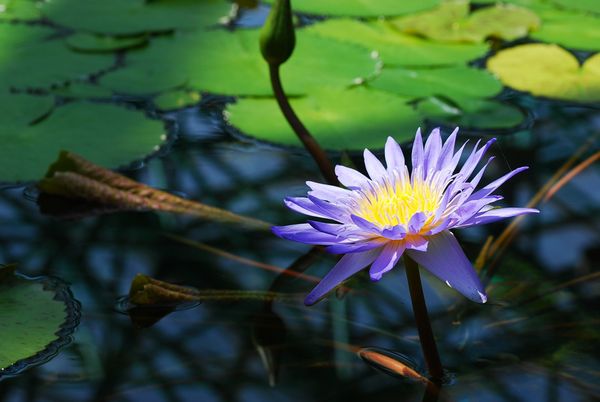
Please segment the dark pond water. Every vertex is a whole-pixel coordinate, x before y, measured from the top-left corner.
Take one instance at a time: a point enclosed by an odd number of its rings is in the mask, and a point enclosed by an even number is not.
[[[22,272],[33,275],[54,274],[72,283],[72,291],[82,305],[82,319],[73,342],[48,363],[0,383],[1,401],[344,401],[351,400],[420,401],[426,388],[419,381],[410,381],[373,368],[356,354],[363,348],[374,348],[391,356],[403,356],[423,373],[424,369],[403,270],[400,266],[379,283],[371,283],[365,273],[347,284],[353,291],[306,308],[301,297],[315,285],[311,281],[278,277],[276,273],[173,240],[172,234],[210,245],[234,255],[273,266],[287,267],[310,249],[306,246],[281,240],[268,233],[246,231],[230,226],[160,213],[121,213],[72,219],[62,219],[41,215],[27,188],[4,188],[0,193],[0,261],[18,261]],[[425,273],[425,292],[442,359],[451,379],[438,398],[444,401],[589,401],[600,399],[599,323],[600,285],[596,275],[600,253],[600,170],[597,164],[577,175],[549,201],[539,205],[542,214],[526,219],[512,242],[495,262],[494,276],[488,287],[490,301],[484,305],[473,304]],[[304,194],[304,180],[321,180],[311,160],[302,150],[277,148],[238,139],[227,132],[208,106],[188,108],[174,115],[179,137],[169,152],[126,174],[149,185],[278,224],[298,222],[301,218],[282,207],[283,196]],[[506,205],[524,205],[582,145],[586,156],[598,149],[599,114],[596,110],[536,101],[532,129],[500,136],[492,151],[498,158],[488,172],[489,179],[525,163],[532,168],[506,185],[503,192]],[[119,310],[118,298],[126,293],[136,273],[201,289],[276,290],[293,296],[270,303],[251,299],[211,301],[170,313],[151,326],[152,317],[142,317],[142,328]],[[506,228],[506,222],[456,232],[471,260],[475,260],[487,236],[498,236]],[[320,254],[305,274],[322,276],[335,259]],[[520,98],[521,104],[532,105],[532,99]]]

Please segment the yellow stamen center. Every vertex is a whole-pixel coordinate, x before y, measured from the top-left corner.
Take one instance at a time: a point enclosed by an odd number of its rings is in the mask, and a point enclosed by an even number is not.
[[[412,216],[418,212],[423,212],[428,218],[425,227],[433,221],[435,213],[439,207],[444,191],[438,186],[433,186],[429,183],[417,179],[412,184],[409,179],[403,181],[396,181],[393,185],[387,182],[381,183],[375,183],[371,189],[363,193],[363,197],[359,201],[357,215],[382,227],[401,224],[406,226]]]

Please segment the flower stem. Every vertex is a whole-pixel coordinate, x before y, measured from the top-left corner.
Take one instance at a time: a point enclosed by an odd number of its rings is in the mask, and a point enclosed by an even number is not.
[[[443,370],[431,326],[424,297],[421,282],[418,264],[406,254],[404,254],[404,259],[412,305],[421,345],[429,373],[434,381],[442,379],[443,374]]]
[[[328,183],[334,185],[340,185],[335,174],[333,165],[324,151],[302,123],[292,108],[282,87],[279,71],[279,64],[269,63],[270,78],[274,94],[279,106],[287,121],[294,131],[304,146],[309,152],[317,164],[322,174]]]

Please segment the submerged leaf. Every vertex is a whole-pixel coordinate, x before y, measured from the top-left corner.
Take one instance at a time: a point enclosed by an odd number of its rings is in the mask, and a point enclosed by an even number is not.
[[[193,215],[200,218],[243,225],[257,229],[268,229],[271,225],[257,219],[241,216],[225,210],[181,198],[163,191],[157,190],[119,174],[95,165],[79,156],[62,150],[57,161],[50,166],[45,178],[38,183],[38,187],[42,192],[57,196],[80,199],[104,205],[117,207],[123,210],[153,210]]]
[[[498,76],[505,85],[521,91],[531,92],[533,95],[582,102],[600,102],[600,53],[591,57],[580,66],[578,60],[569,52],[555,45],[541,44],[527,44],[504,50],[489,59],[487,65],[488,69]]]
[[[64,283],[54,278],[39,278],[31,279],[14,273],[15,265],[0,267],[0,346],[0,378],[17,374],[28,367],[44,363],[56,355],[59,349],[71,341],[71,336],[79,321],[79,303],[73,299],[70,292]]]

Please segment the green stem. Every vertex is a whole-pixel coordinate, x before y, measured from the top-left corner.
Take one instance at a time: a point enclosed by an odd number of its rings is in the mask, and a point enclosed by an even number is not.
[[[423,293],[418,264],[406,254],[404,254],[404,259],[412,305],[421,345],[429,373],[434,381],[442,379],[443,374],[443,370],[439,355],[433,334]]]
[[[271,82],[274,94],[280,108],[287,121],[294,131],[304,146],[309,152],[317,164],[322,174],[328,183],[334,185],[340,185],[335,174],[333,165],[325,153],[300,120],[292,108],[286,96],[281,83],[278,64],[269,63],[269,69]]]

